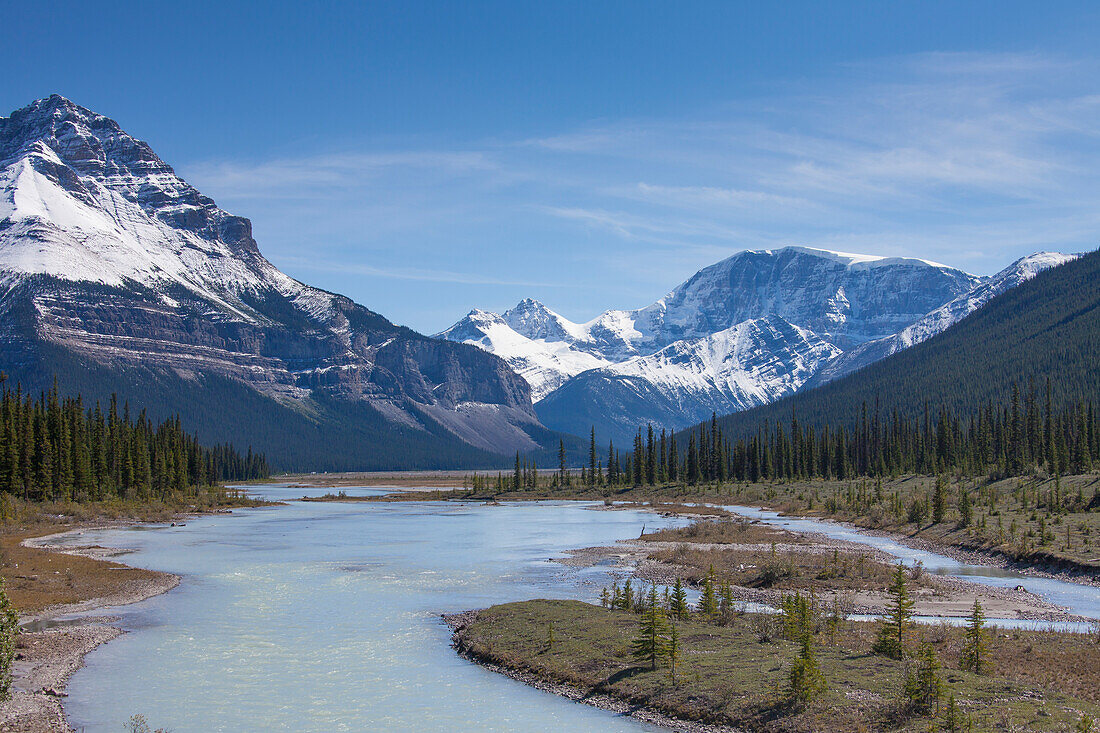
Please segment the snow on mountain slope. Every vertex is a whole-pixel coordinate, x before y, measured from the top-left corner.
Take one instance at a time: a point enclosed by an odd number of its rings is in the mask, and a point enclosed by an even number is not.
[[[573,433],[583,433],[590,425],[599,425],[602,433],[618,441],[626,439],[641,423],[678,427],[708,418],[713,411],[722,414],[770,402],[795,391],[824,363],[841,353],[840,349],[814,333],[798,327],[775,315],[746,321],[700,339],[678,341],[650,355],[633,357],[617,364],[584,372],[535,405],[541,419]]]
[[[981,279],[925,260],[855,255],[790,246],[780,250],[744,251],[706,268],[651,305],[634,311],[610,310],[585,323],[574,323],[529,298],[502,315],[476,311],[437,337],[473,344],[499,355],[531,383],[536,403],[570,378],[586,370],[651,354],[677,342],[703,339],[748,320],[775,315],[816,333],[841,348],[894,333],[934,308],[968,290]]]
[[[806,383],[806,388],[811,388],[846,375],[892,354],[933,337],[965,318],[996,296],[1025,282],[1044,270],[1069,262],[1080,255],[1045,252],[1039,252],[1020,259],[968,292],[932,311],[911,325],[892,335],[862,344],[841,354],[826,365]]]
[[[940,305],[979,284],[982,279],[926,260],[852,255],[794,246],[776,250],[744,251],[704,269],[657,302],[637,313],[635,328],[662,346],[683,338],[698,338],[752,318],[775,315],[820,334],[843,349],[896,332]]]
[[[637,310],[610,310],[585,323],[573,323],[533,300],[525,300],[502,316],[479,311],[439,337],[471,343],[501,356],[532,384],[537,413],[548,427],[584,433],[591,424],[622,437],[622,430],[651,420],[678,429],[713,411],[734,411],[827,381],[940,332],[998,294],[1026,280],[1039,270],[1068,261],[1068,255],[1041,253],[1024,258],[993,278],[981,278],[928,260],[852,254],[798,247],[740,252],[697,273],[657,302]],[[772,323],[771,338],[748,338],[744,323]],[[749,343],[760,363],[746,363],[734,352]]]
[[[114,287],[137,284],[161,292],[180,286],[236,318],[260,323],[264,319],[241,300],[241,295],[272,287],[288,297],[306,296],[317,304],[316,316],[330,312],[331,295],[299,283],[277,270],[256,251],[248,221],[227,214],[173,174],[144,144],[127,137],[109,119],[57,103],[37,106],[20,121],[27,127],[34,119],[45,129],[54,128],[50,140],[33,139],[19,147],[0,148],[0,214],[5,223],[0,250],[0,270],[25,274],[45,274],[65,280],[95,282]],[[107,127],[107,143],[101,142],[93,132]],[[105,149],[118,156],[102,162],[95,155],[106,155]]]
[[[179,177],[147,145],[124,132],[115,122],[54,94],[0,119],[0,365],[30,378],[56,368],[46,354],[61,354],[113,370],[140,369],[146,383],[168,374],[197,384],[210,375],[225,378],[314,420],[326,410],[353,421],[346,427],[385,433],[389,425],[423,432],[425,441],[451,446],[463,443],[500,453],[537,447],[531,433],[545,432],[533,412],[528,384],[489,352],[418,335],[345,298],[298,282],[277,269],[260,254],[248,220],[226,212]],[[254,426],[272,440],[269,426]],[[250,436],[234,435],[218,439],[249,440]]]
[[[555,321],[539,323],[509,317],[510,311],[503,316],[474,309],[462,320],[436,337],[453,341],[475,345],[502,358],[531,385],[532,401],[538,401],[557,388],[568,378],[585,371],[609,365],[613,362],[577,348],[568,331]],[[558,336],[560,340],[552,340],[551,336]]]

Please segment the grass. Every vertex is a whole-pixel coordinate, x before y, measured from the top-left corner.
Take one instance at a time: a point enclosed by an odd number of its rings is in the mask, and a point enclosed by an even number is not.
[[[890,530],[924,539],[934,544],[996,553],[1016,562],[1065,566],[1087,571],[1100,571],[1100,511],[1088,507],[1100,487],[1100,475],[1089,474],[1059,478],[1036,476],[990,481],[954,478],[948,481],[946,498],[947,510],[942,522],[934,523],[928,518],[919,523],[910,520],[908,509],[915,500],[930,507],[935,479],[931,477],[911,476],[880,482],[866,479],[848,482],[809,482],[785,484],[747,484],[730,488],[733,500],[773,507],[789,513],[827,516],[870,528]],[[965,490],[971,498],[972,520],[968,526],[962,526],[957,498]]]
[[[571,499],[625,502],[640,506],[651,504],[681,504],[703,502],[763,506],[796,515],[826,517],[922,539],[940,547],[989,553],[1026,566],[1075,571],[1094,576],[1100,574],[1100,498],[1100,473],[1075,476],[1053,477],[1038,475],[996,480],[949,477],[944,520],[934,524],[928,518],[935,476],[904,476],[880,480],[863,478],[846,481],[809,480],[785,482],[642,486],[637,487],[579,486],[556,487],[548,483],[519,491],[456,489],[400,493],[371,499],[387,501],[428,500],[516,500]],[[963,490],[971,496],[972,522],[963,527],[957,501]],[[919,523],[910,521],[909,508],[917,500],[926,507],[925,519]]]
[[[806,537],[783,529],[741,519],[734,521],[697,521],[685,527],[667,529],[643,535],[642,540],[664,542],[648,554],[649,559],[674,566],[678,576],[696,586],[713,570],[716,578],[738,586],[786,591],[880,591],[890,584],[896,565],[876,560],[865,553],[853,553],[851,549],[827,551],[819,546],[814,547]],[[930,585],[926,576],[911,572],[910,586],[925,587]]]
[[[119,563],[25,547],[21,543],[26,539],[84,527],[94,527],[113,522],[132,521],[162,522],[177,519],[183,514],[212,512],[229,508],[259,506],[267,504],[234,493],[210,490],[194,496],[145,503],[121,501],[75,503],[71,502],[27,503],[5,496],[0,510],[0,577],[13,604],[21,614],[34,613],[59,604],[69,604],[117,594],[162,575],[155,572],[129,567]]]
[[[728,627],[692,620],[678,624],[684,651],[677,680],[672,681],[666,667],[652,671],[631,662],[630,643],[637,630],[639,616],[574,601],[538,600],[499,605],[482,611],[456,637],[460,648],[474,657],[550,680],[609,695],[683,719],[728,724],[752,731],[835,731],[842,733],[874,730],[927,731],[931,720],[909,715],[900,695],[907,664],[867,652],[874,631],[870,624],[853,624],[840,635],[836,646],[819,643],[817,655],[830,689],[822,698],[801,706],[790,701],[786,691],[787,674],[796,655],[797,644],[776,638],[774,617],[739,614]],[[1072,730],[1084,714],[1097,719],[1095,671],[1100,665],[1100,647],[1085,636],[1057,635],[1059,641],[1019,633],[1011,652],[997,663],[1011,667],[1027,644],[1045,645],[1040,664],[1048,664],[1060,654],[1083,665],[1078,676],[1052,675],[1048,687],[1042,679],[1023,680],[1004,676],[1000,666],[988,677],[955,670],[951,645],[961,644],[955,629],[932,629],[939,635],[946,668],[940,674],[978,730]],[[548,645],[548,627],[553,623],[554,644]],[[1090,701],[1073,696],[1089,693]]]

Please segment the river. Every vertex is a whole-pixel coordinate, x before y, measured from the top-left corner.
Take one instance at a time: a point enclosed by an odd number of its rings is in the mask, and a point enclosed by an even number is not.
[[[108,610],[129,633],[93,651],[69,683],[66,710],[76,730],[120,732],[131,715],[141,713],[154,726],[176,731],[553,731],[657,731],[635,720],[545,694],[462,660],[449,647],[449,633],[438,614],[537,597],[595,599],[608,580],[605,567],[575,570],[549,560],[569,550],[637,537],[641,530],[687,523],[634,510],[592,511],[579,502],[506,503],[498,506],[458,502],[320,503],[292,501],[285,507],[244,510],[192,520],[182,527],[150,526],[86,532],[68,542],[135,549],[122,559],[128,564],[182,575],[178,589],[138,604]],[[880,548],[909,565],[919,560],[929,570],[996,585],[1022,585],[1079,614],[1100,619],[1100,589],[962,563],[835,523],[783,517],[765,510],[737,506],[733,511],[797,531],[811,531]],[[312,490],[265,486],[255,490],[268,498],[290,500]],[[362,488],[348,493],[384,493]]]
[[[909,547],[892,538],[870,534],[852,526],[830,521],[782,516],[778,512],[747,506],[728,505],[723,508],[740,515],[799,533],[814,532],[838,540],[860,544],[883,551],[906,566],[914,566],[918,561],[927,572],[956,577],[992,587],[1014,587],[1019,586],[1077,615],[1093,619],[1100,619],[1100,587],[1031,575],[1012,570],[963,562],[940,554]],[[1015,619],[991,619],[990,622],[1005,628],[1054,628],[1067,631],[1086,632],[1090,630],[1089,624],[1073,623],[1052,623]]]
[[[76,730],[120,732],[131,715],[141,713],[151,725],[182,733],[193,731],[653,731],[653,726],[538,691],[460,659],[449,647],[449,633],[438,614],[537,597],[595,599],[607,578],[598,571],[577,572],[547,559],[569,549],[637,537],[642,527],[670,526],[683,522],[636,511],[592,511],[575,502],[499,505],[427,502],[342,504],[293,502],[284,507],[246,510],[193,520],[185,526],[88,531],[71,542],[136,549],[121,560],[132,565],[182,575],[178,589],[132,606],[111,609],[128,633],[92,652],[70,682],[65,707]],[[261,494],[284,499],[303,495],[303,489],[260,488]]]

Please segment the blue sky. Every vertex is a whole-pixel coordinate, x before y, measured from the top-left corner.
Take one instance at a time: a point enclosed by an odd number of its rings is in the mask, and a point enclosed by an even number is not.
[[[1100,246],[1100,4],[1002,2],[664,3],[641,2],[233,3],[3,3],[0,36],[9,63],[0,86],[0,115],[54,91],[115,119],[226,209],[251,218],[261,249],[277,266],[307,282],[346,294],[393,319],[428,333],[443,329],[474,306],[501,311],[528,295],[579,321],[610,307],[637,307],[652,301],[698,269],[742,249],[799,244],[875,254],[921,256],[985,275],[1036,249],[1079,251]]]

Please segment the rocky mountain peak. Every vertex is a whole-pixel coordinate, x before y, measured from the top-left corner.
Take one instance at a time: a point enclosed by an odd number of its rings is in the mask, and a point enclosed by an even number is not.
[[[0,269],[116,284],[128,280],[156,287],[158,282],[202,281],[201,288],[224,292],[238,290],[252,275],[225,277],[227,268],[212,260],[226,257],[239,258],[239,273],[271,270],[259,254],[249,220],[229,214],[176,175],[146,144],[123,131],[116,122],[54,94],[0,118],[0,224],[11,231],[4,238],[7,249],[0,253]]]
[[[123,131],[114,121],[55,94],[0,118],[0,361],[28,388],[54,375],[95,374],[82,384],[101,397],[111,387],[140,402],[154,401],[170,414],[190,410],[215,440],[251,443],[272,455],[297,450],[296,434],[311,434],[319,442],[298,455],[329,453],[340,463],[361,467],[380,460],[367,448],[402,434],[405,447],[426,464],[457,460],[471,451],[502,453],[537,448],[541,428],[532,411],[529,385],[498,358],[473,347],[433,340],[402,328],[346,298],[305,285],[282,273],[259,253],[248,220],[228,213],[180,178],[145,143]],[[267,414],[269,419],[235,426],[223,418],[227,397]],[[342,449],[335,448],[342,435],[358,436]],[[440,458],[439,449],[452,451],[452,458]]]
[[[0,118],[0,161],[7,162],[40,142],[54,151],[61,161],[85,175],[146,175],[151,173],[172,174],[172,168],[158,158],[148,144],[125,133],[115,121],[54,94],[13,112],[9,118]]]
[[[528,338],[536,340],[569,340],[571,336],[569,326],[573,325],[538,301],[532,298],[525,298],[502,315],[503,320],[517,332]]]

